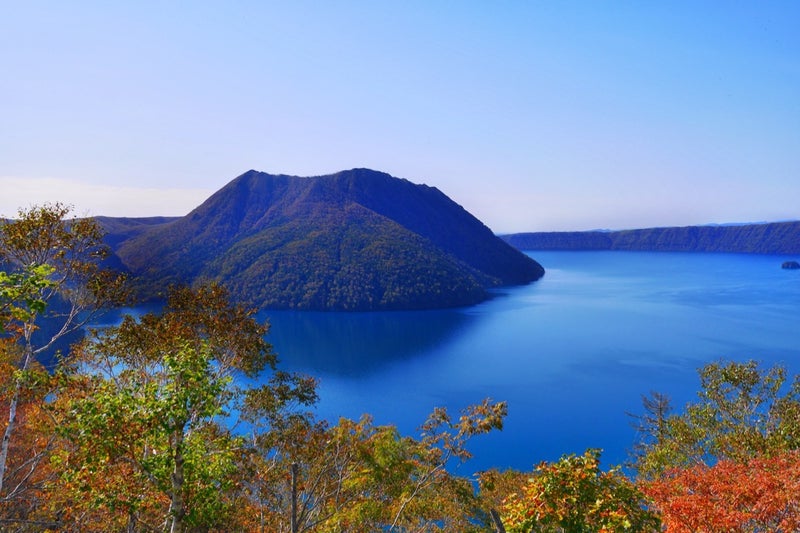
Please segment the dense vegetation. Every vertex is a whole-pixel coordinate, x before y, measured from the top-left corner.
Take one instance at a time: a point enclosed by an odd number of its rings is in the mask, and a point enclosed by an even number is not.
[[[537,465],[529,472],[487,470],[475,480],[455,475],[451,467],[470,458],[469,440],[502,427],[507,405],[487,400],[465,409],[458,417],[436,408],[415,437],[402,435],[392,426],[377,426],[367,417],[330,423],[314,420],[315,380],[310,377],[281,372],[265,336],[269,327],[254,320],[253,311],[229,301],[227,291],[215,284],[171,289],[164,309],[93,332],[61,357],[55,373],[43,370],[35,355],[104,306],[117,304],[125,295],[123,279],[103,269],[105,252],[94,221],[65,221],[66,208],[56,205],[21,212],[19,220],[0,226],[0,330],[0,404],[3,408],[4,435],[0,452],[0,525],[3,531],[90,531],[433,532],[638,532],[797,531],[800,526],[800,379],[789,380],[783,367],[762,369],[755,363],[713,362],[700,370],[701,389],[697,400],[676,413],[662,394],[645,397],[637,423],[639,437],[628,475],[618,467],[602,470],[599,449]],[[31,334],[45,317],[63,324],[39,344]],[[50,304],[57,294],[63,302],[56,311]]]
[[[227,287],[235,298],[261,308],[344,310],[409,309],[451,307],[476,303],[488,297],[487,287],[527,283],[544,275],[540,265],[493,235],[492,231],[436,189],[365,169],[358,169],[327,176],[304,178],[272,175],[251,171],[235,179],[187,216],[153,225],[152,221],[105,219],[100,221],[109,231],[108,241],[124,266],[135,276],[142,295],[152,297],[163,295],[170,284],[199,284],[213,280]]]
[[[747,253],[772,254],[800,254],[800,222],[780,222],[774,223],[733,226],[697,226],[639,229],[619,231],[556,232],[522,233],[507,235],[502,238],[520,250],[604,250]]]

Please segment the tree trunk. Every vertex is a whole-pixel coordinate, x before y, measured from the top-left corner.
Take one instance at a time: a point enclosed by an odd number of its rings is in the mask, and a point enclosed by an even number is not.
[[[5,430],[0,448],[0,498],[4,493],[8,457],[12,435],[16,427],[17,410],[20,398],[22,388],[22,384],[19,379],[15,379],[14,390],[9,406],[7,426]],[[32,358],[32,352],[28,343],[20,370],[24,372],[28,367]]]
[[[494,509],[490,509],[490,513],[495,529],[495,533],[507,533],[502,523],[499,513]]]
[[[128,521],[126,529],[126,533],[136,533],[136,529],[137,517],[135,512],[131,511],[128,516]]]
[[[298,465],[297,463],[291,463],[291,520],[290,529],[291,533],[298,533],[297,506],[297,502],[298,498],[297,489]]]
[[[170,533],[182,533],[183,529],[183,521],[185,513],[185,507],[183,497],[184,471],[183,440],[183,435],[182,431],[176,431],[173,437],[174,455],[174,468],[171,477],[172,484],[170,509],[171,517],[171,522]]]
[[[0,498],[3,495],[7,460],[9,451],[11,437],[16,425],[16,413],[19,400],[21,386],[17,380],[12,398],[9,405],[8,420],[7,424],[0,447]]]

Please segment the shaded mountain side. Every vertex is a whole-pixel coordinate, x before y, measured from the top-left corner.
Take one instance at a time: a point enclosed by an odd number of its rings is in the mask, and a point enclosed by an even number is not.
[[[436,188],[424,185],[416,185],[408,181],[394,178],[387,174],[364,169],[358,169],[333,175],[329,184],[320,179],[320,186],[328,185],[335,190],[347,190],[357,203],[396,222],[411,231],[428,239],[435,245],[457,257],[478,270],[498,279],[504,284],[523,284],[539,278],[544,271],[530,272],[512,247],[506,248],[498,245],[496,236],[489,228]]]
[[[540,265],[494,235],[487,227],[438,190],[370,170],[358,169],[326,176],[303,178],[250,171],[238,177],[186,216],[156,224],[119,223],[107,239],[124,265],[140,282],[140,291],[146,297],[156,297],[170,284],[213,280],[225,284],[236,298],[264,308],[360,310],[437,308],[467,305],[487,299],[489,287],[526,283],[540,278],[544,271]]]
[[[730,226],[700,226],[657,228],[611,231],[519,233],[501,236],[511,245],[521,250],[607,250],[744,253],[773,254],[800,254],[800,221]]]
[[[179,217],[151,217],[135,218],[115,217],[99,216],[94,218],[105,232],[104,240],[112,249],[117,247],[122,241],[127,240],[139,234],[146,229],[176,220]]]

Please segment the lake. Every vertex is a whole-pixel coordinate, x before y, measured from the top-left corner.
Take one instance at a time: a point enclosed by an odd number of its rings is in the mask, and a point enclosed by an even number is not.
[[[369,412],[379,424],[394,424],[411,436],[434,407],[444,406],[453,412],[488,397],[509,402],[509,413],[503,431],[476,438],[471,448],[476,456],[460,470],[463,474],[492,467],[530,470],[536,463],[592,448],[603,448],[603,460],[607,465],[624,463],[636,438],[628,413],[641,413],[641,397],[652,390],[668,394],[678,409],[694,398],[699,388],[698,367],[721,358],[785,364],[793,375],[800,372],[800,271],[781,270],[781,263],[794,257],[732,254],[621,252],[537,252],[529,254],[546,268],[546,277],[530,285],[498,291],[493,299],[475,307],[437,311],[366,313],[264,312],[272,327],[269,339],[278,354],[281,368],[310,374],[320,378],[318,416],[334,421],[341,416],[356,418]]]

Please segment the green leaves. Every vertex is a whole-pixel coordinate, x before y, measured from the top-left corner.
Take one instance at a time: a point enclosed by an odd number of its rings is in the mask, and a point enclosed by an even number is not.
[[[636,466],[641,476],[648,477],[656,476],[670,468],[701,464],[711,465],[719,460],[728,459],[743,461],[762,455],[769,455],[786,450],[796,449],[800,443],[800,381],[788,382],[785,369],[781,365],[762,370],[755,361],[744,362],[710,363],[699,370],[701,386],[697,401],[687,405],[683,413],[673,414],[662,412],[658,418],[658,430],[651,425],[643,432],[652,436],[639,443]]]
[[[19,271],[10,273],[0,271],[0,333],[2,333],[9,322],[25,323],[33,320],[35,316],[44,312],[47,305],[47,296],[43,291],[54,287],[55,283],[51,278],[56,269],[46,264],[33,264],[25,267]]]
[[[82,353],[86,363],[100,362],[101,354],[108,374],[77,375],[65,378],[64,388],[55,408],[60,415],[60,434],[75,445],[70,459],[59,458],[62,471],[61,488],[77,498],[79,493],[87,494],[89,503],[121,516],[136,515],[141,507],[142,492],[153,507],[163,502],[180,500],[186,504],[181,518],[188,524],[216,523],[225,508],[220,491],[234,470],[234,453],[243,443],[217,427],[213,419],[222,413],[230,396],[224,393],[230,386],[230,377],[215,372],[212,352],[207,343],[173,342],[177,348],[165,351],[157,364],[136,366],[140,360],[126,358],[124,354],[95,352],[100,347],[88,345]],[[174,484],[175,471],[181,467],[180,483]],[[117,334],[113,330],[103,335],[112,337]],[[98,346],[107,347],[115,345],[107,343]]]
[[[229,376],[216,377],[211,368],[211,351],[204,345],[197,349],[186,341],[179,350],[165,353],[163,360],[164,370],[161,386],[154,396],[151,410],[156,418],[161,420],[166,431],[184,431],[189,421],[210,419],[222,413],[223,406],[221,402],[223,391],[227,388],[231,381]]]

